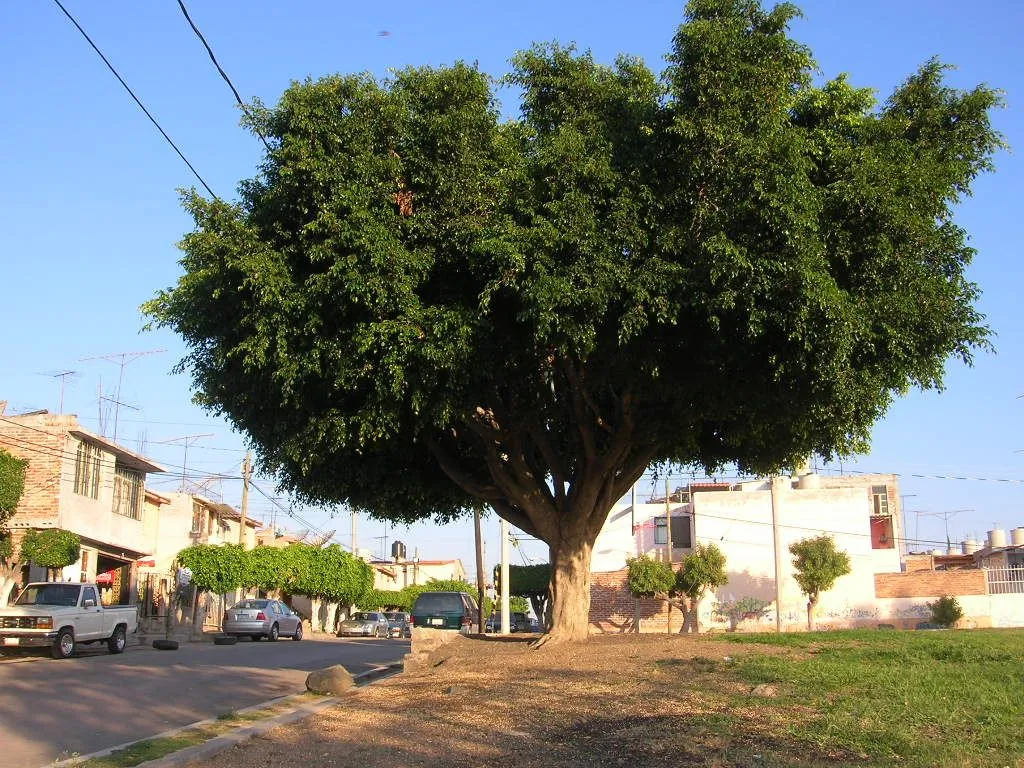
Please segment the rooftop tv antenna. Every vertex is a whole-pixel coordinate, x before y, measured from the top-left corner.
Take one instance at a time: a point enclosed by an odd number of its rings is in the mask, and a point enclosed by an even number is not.
[[[68,377],[76,378],[81,375],[78,371],[70,370],[65,370],[61,371],[49,371],[39,374],[59,379],[59,401],[57,413],[62,415],[63,409],[64,393]]]
[[[115,407],[113,439],[116,443],[117,437],[119,408],[121,404],[120,399],[125,366],[139,357],[166,352],[166,349],[156,349],[148,351],[113,353],[105,355],[98,355],[80,359],[80,362],[96,360],[103,360],[120,365],[118,386],[113,399]]]
[[[976,511],[972,508],[966,508],[954,510],[937,512],[924,512],[926,511],[917,512],[918,518],[922,516],[929,517],[937,517],[943,519],[945,524],[945,529],[947,552],[951,546],[948,523],[949,519],[954,516],[961,513]]]
[[[156,444],[182,444],[184,448],[180,490],[184,492],[186,484],[187,460],[187,454],[189,446],[201,439],[214,437],[214,433],[201,434],[184,436],[161,441],[156,441]]]

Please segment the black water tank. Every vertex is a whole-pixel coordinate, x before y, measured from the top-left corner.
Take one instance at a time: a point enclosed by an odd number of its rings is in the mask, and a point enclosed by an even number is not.
[[[406,548],[403,542],[399,541],[393,541],[391,548],[391,557],[397,561],[406,559]]]

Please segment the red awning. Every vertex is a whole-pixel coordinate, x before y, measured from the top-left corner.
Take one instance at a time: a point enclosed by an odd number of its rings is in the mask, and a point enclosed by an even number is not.
[[[155,559],[141,559],[136,561],[137,566],[142,567],[151,567],[149,568],[155,567]]]
[[[96,579],[96,584],[107,584],[113,582],[113,574],[110,572],[106,572],[97,574]]]

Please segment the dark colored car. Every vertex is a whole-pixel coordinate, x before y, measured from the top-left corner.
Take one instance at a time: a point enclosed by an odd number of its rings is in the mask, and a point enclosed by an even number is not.
[[[476,620],[478,608],[475,599],[465,592],[423,592],[416,599],[411,612],[410,621],[411,626],[455,630],[467,633],[475,631],[474,623]]]
[[[389,636],[392,638],[411,638],[411,629],[409,623],[409,615],[403,612],[386,612],[385,616],[388,622],[389,628]]]
[[[514,633],[517,632],[528,632],[532,631],[531,622],[526,613],[520,612],[510,612],[510,631]],[[491,633],[501,631],[501,617],[500,612],[494,612],[487,620],[485,626],[485,632]]]

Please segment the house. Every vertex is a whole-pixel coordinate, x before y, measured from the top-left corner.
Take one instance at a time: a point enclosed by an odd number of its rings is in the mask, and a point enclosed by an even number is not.
[[[369,561],[374,573],[374,588],[383,591],[398,591],[408,586],[423,585],[432,580],[443,580],[466,581],[466,572],[460,559],[438,560],[420,560],[418,556],[410,560],[397,557],[394,561],[374,560]]]
[[[840,578],[833,589],[821,595],[817,613],[819,627],[850,626],[865,622],[877,623],[875,600],[875,574],[901,572],[901,542],[904,538],[897,477],[891,474],[824,477],[808,472],[797,477],[746,482],[692,484],[647,504],[620,504],[613,508],[593,548],[590,627],[597,632],[632,631],[638,619],[640,631],[664,631],[673,614],[659,601],[643,601],[639,607],[628,591],[626,560],[643,554],[676,564],[691,551],[695,543],[714,543],[725,554],[729,583],[703,601],[699,612],[702,626],[725,624],[713,611],[715,603],[753,597],[771,605],[771,613],[763,619],[762,629],[775,629],[776,578],[781,592],[781,624],[784,630],[806,628],[806,601],[795,579],[789,545],[806,538],[828,533],[851,558],[852,573]],[[683,621],[676,612],[676,628]],[[778,572],[776,576],[776,545],[778,549]]]
[[[153,553],[154,506],[145,502],[145,481],[148,474],[165,472],[164,468],[151,460],[81,426],[76,416],[53,414],[45,410],[19,415],[6,415],[4,403],[0,402],[0,445],[11,454],[28,461],[24,494],[7,527],[16,538],[28,530],[65,529],[82,537],[79,561],[65,568],[62,575],[65,580],[97,581],[103,585],[103,601],[124,605],[135,601],[137,561]],[[25,576],[33,580],[46,578],[46,570],[33,566]]]

